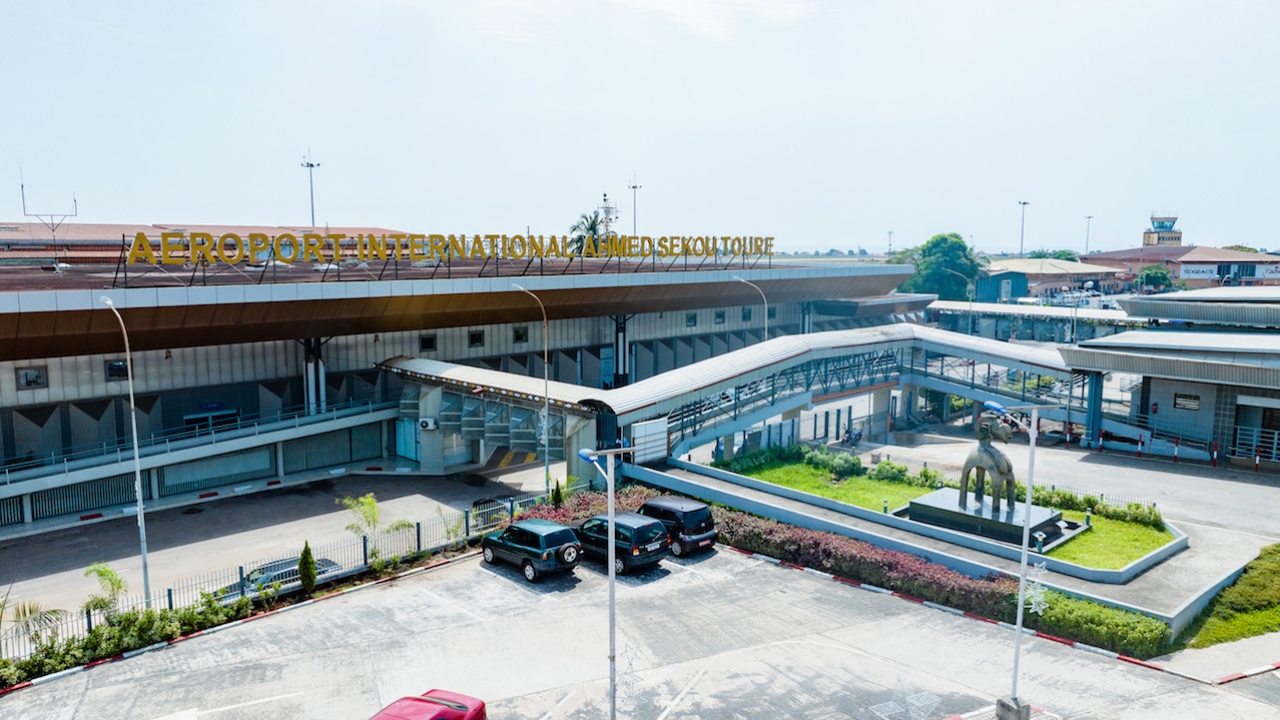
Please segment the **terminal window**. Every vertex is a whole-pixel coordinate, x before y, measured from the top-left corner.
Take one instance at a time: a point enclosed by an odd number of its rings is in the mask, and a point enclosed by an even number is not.
[[[721,310],[716,310],[714,318],[714,324],[720,325],[725,323],[725,311]]]
[[[512,328],[513,334],[513,343],[519,344],[527,342],[529,338],[528,327],[526,326],[516,326]]]
[[[129,370],[127,361],[123,360],[109,360],[105,362],[105,373],[107,381],[120,381],[128,379]]]
[[[1182,394],[1174,394],[1174,408],[1177,409],[1199,412],[1200,408],[1200,396],[1196,395]]]
[[[768,319],[776,319],[777,310],[777,306],[771,306],[768,308],[767,315]]]
[[[34,366],[34,367],[16,368],[16,382],[18,389],[23,389],[42,388],[47,387],[47,366]]]
[[[697,313],[690,313],[686,315],[686,327],[695,327],[697,324]]]
[[[437,350],[436,338],[436,334],[420,336],[420,352],[433,352]]]
[[[484,346],[484,331],[480,330],[481,331],[470,331],[468,337],[468,345],[473,348]]]
[[[742,322],[750,322],[752,319],[752,309],[748,307],[742,307]]]

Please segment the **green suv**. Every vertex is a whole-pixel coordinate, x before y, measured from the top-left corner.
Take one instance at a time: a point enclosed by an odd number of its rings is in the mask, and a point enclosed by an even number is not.
[[[537,582],[544,574],[571,571],[578,566],[581,556],[582,546],[573,530],[566,526],[547,520],[529,519],[515,522],[505,529],[486,536],[480,541],[485,562],[494,563],[500,560],[519,565],[526,579],[531,582]]]

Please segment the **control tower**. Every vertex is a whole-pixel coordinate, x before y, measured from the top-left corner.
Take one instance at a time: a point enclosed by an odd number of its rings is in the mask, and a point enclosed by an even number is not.
[[[1164,246],[1182,246],[1182,231],[1173,229],[1177,221],[1177,216],[1171,213],[1164,213],[1158,214],[1153,212],[1151,218],[1151,228],[1145,231],[1143,237],[1143,246],[1155,245]]]

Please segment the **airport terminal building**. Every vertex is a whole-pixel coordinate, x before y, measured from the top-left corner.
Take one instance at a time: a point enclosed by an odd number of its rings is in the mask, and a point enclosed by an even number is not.
[[[168,506],[278,486],[319,469],[364,461],[436,473],[487,460],[497,451],[540,454],[544,367],[550,381],[590,389],[617,388],[778,336],[880,325],[919,318],[931,297],[893,295],[910,266],[781,263],[769,256],[764,238],[630,238],[570,248],[570,238],[414,235],[385,228],[312,228],[64,224],[53,239],[40,224],[0,224],[0,431],[4,471],[0,481],[0,529],[19,534],[117,516],[135,500],[128,370],[121,325],[103,297],[119,310],[130,344],[144,494],[150,506]],[[527,377],[528,393],[462,384],[436,394],[429,424],[419,386],[392,369],[413,359]],[[570,399],[551,397],[551,459],[563,459],[567,438],[585,446],[597,441],[574,433],[608,431],[574,422]]]

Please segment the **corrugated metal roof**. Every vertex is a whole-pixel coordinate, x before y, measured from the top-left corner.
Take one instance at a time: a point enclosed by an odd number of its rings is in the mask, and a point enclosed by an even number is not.
[[[1250,355],[1263,355],[1274,354],[1280,357],[1280,335],[1269,333],[1235,333],[1164,331],[1130,331],[1088,341],[1081,343],[1082,347],[1150,351],[1182,354],[1205,353],[1224,353]]]
[[[1217,287],[1166,293],[1147,297],[1142,299],[1153,302],[1208,302],[1231,303],[1280,303],[1280,286],[1251,286]],[[1280,258],[1275,259],[1280,263]]]
[[[1118,270],[1112,266],[1067,261],[1049,258],[1012,258],[991,261],[991,267],[992,271],[1003,269],[1030,275],[1083,275],[1087,274],[1106,275],[1116,274]]]
[[[990,362],[1065,377],[1071,373],[1056,350],[990,340],[916,325],[900,324],[872,328],[783,336],[654,376],[627,386],[611,390],[601,390],[556,382],[549,383],[550,400],[582,409],[599,404],[612,409],[621,424],[664,415],[691,402],[813,360],[918,345],[929,351],[959,354],[979,362]],[[379,365],[385,369],[418,380],[534,400],[543,398],[543,383],[541,379],[427,359],[396,357]]]
[[[979,313],[1028,317],[1047,317],[1069,319],[1074,315],[1078,319],[1106,321],[1110,323],[1145,322],[1145,319],[1131,317],[1122,310],[1107,310],[1081,307],[1077,311],[1069,307],[996,303],[972,303],[972,309],[975,314]],[[936,301],[930,305],[930,309],[948,312],[958,312],[969,313],[970,303],[963,301]]]
[[[403,377],[449,386],[466,391],[479,391],[541,402],[544,396],[544,379],[429,359],[397,356],[379,364],[380,367]],[[546,395],[554,404],[573,406],[584,411],[580,401],[599,394],[601,390],[555,381],[545,383]]]

